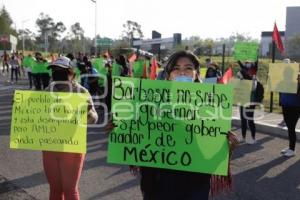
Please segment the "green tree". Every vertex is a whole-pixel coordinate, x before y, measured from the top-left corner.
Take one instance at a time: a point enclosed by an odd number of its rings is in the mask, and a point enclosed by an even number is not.
[[[18,32],[18,43],[17,47],[18,49],[22,49],[23,47],[23,37],[24,39],[25,50],[27,50],[34,51],[36,47],[35,42],[35,34],[31,31],[28,29],[19,29]]]
[[[59,22],[55,23],[53,19],[49,15],[42,13],[41,13],[36,21],[36,26],[37,24],[39,34],[36,39],[39,44],[44,44],[46,39],[46,41],[48,41],[50,51],[58,51],[59,49],[59,44],[60,46],[58,39],[60,39],[61,35],[66,29],[66,28],[63,23],[64,22]]]
[[[248,33],[241,33],[235,32],[237,33],[232,33],[230,37],[229,35],[229,40],[234,42],[238,41],[245,42],[258,42],[258,40],[251,37],[251,35],[250,37]]]
[[[84,31],[82,27],[81,27],[79,22],[74,23],[76,24],[71,25],[70,31],[71,29],[71,35],[70,35],[72,43],[71,46],[72,46],[71,48],[76,52],[83,51],[81,52],[85,51],[85,43],[86,41],[84,35]]]
[[[17,33],[15,29],[13,28],[12,27],[13,22],[12,18],[11,18],[9,13],[4,6],[0,9],[0,34],[11,34],[17,36]]]
[[[129,43],[132,47],[133,40],[136,39],[142,39],[143,37],[143,33],[141,29],[141,25],[140,25],[136,22],[128,20],[127,20],[125,24],[123,24],[123,28],[124,28],[122,35],[122,39],[129,42]]]
[[[76,24],[71,25],[71,33],[72,33],[74,38],[79,39],[81,39],[84,35],[84,31],[82,27],[81,27],[79,22],[74,23]]]

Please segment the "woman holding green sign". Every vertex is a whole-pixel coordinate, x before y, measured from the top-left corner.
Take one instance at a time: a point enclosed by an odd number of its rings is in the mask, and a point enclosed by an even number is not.
[[[79,200],[79,194],[78,185],[83,165],[85,154],[77,153],[55,152],[43,151],[43,164],[45,173],[50,186],[50,200]],[[68,92],[89,93],[86,89],[76,82],[75,81],[75,73],[70,63],[70,59],[66,57],[60,57],[47,68],[51,68],[52,72],[52,77],[53,81],[47,89],[46,87],[46,91],[53,92]],[[87,123],[96,123],[98,118],[97,112],[95,110],[92,99],[89,94],[88,104]]]
[[[141,181],[140,185],[144,200],[208,200],[210,191],[213,194],[218,191],[230,188],[231,180],[230,176],[215,176],[208,174],[193,172],[181,171],[166,169],[147,167],[131,167],[131,170],[134,174],[139,172],[141,176]],[[170,56],[165,66],[166,74],[166,78],[168,81],[189,82],[197,82],[197,72],[199,68],[199,62],[196,56],[188,51],[179,51]],[[231,148],[238,144],[236,137],[230,132],[228,136],[229,143]],[[107,125],[107,131],[111,130],[115,126],[111,123]]]

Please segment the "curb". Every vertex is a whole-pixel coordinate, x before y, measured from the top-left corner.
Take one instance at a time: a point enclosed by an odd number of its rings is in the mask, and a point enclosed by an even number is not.
[[[264,123],[265,122],[256,121],[255,123],[256,129],[257,131],[268,134],[280,137],[288,137],[288,134],[287,127],[280,127],[276,125]],[[233,117],[232,120],[232,125],[234,126],[241,127],[241,120],[237,117]],[[300,134],[300,129],[296,129],[296,134]],[[298,136],[297,141],[300,141],[300,139]]]

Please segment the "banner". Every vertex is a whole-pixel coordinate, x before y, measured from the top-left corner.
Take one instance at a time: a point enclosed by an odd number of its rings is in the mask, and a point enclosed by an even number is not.
[[[278,92],[289,93],[297,93],[298,85],[298,81],[297,81],[299,70],[299,64],[297,63],[270,63],[269,66],[268,80],[267,85],[268,91]]]
[[[257,60],[258,55],[258,51],[259,47],[258,43],[252,42],[236,42],[234,46],[234,56],[235,60],[246,61],[246,60],[253,61],[253,62]]]
[[[153,167],[212,174],[227,175],[229,154],[227,134],[231,128],[232,108],[232,86],[228,86],[215,84],[205,84],[167,81],[156,81],[145,79],[139,79],[119,77],[113,77],[112,111],[114,122],[117,126],[109,135],[108,162],[121,164]]]
[[[243,105],[247,104],[251,102],[251,95],[252,91],[253,81],[249,80],[232,79],[228,82],[233,86],[233,104],[238,105]]]
[[[10,141],[10,148],[18,149],[39,150],[63,152],[86,153],[86,133],[87,129],[86,125],[87,121],[87,106],[88,94],[80,93],[45,92],[29,91],[20,91],[16,90],[14,96],[14,101],[12,115]]]

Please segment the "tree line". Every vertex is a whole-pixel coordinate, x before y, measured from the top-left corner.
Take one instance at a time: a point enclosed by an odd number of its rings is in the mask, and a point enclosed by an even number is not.
[[[14,23],[7,9],[3,6],[0,10],[0,34],[11,34],[17,36],[18,40],[18,49],[22,49],[22,41],[24,37],[25,50],[36,51],[43,51],[47,49],[50,52],[64,53],[69,52],[83,52],[90,53],[95,46],[95,42],[94,38],[87,37],[84,30],[79,22],[76,22],[67,29],[67,28],[62,21],[56,21],[50,16],[44,13],[40,13],[39,17],[35,20],[37,31],[36,33],[26,28],[24,29],[18,29],[13,26]],[[191,50],[198,55],[204,55],[208,56],[215,55],[220,55],[222,51],[222,45],[225,44],[226,46],[225,52],[226,56],[231,56],[233,51],[233,46],[236,41],[260,42],[258,40],[251,37],[247,34],[237,33],[232,33],[229,37],[225,38],[212,39],[210,38],[203,39],[198,36],[192,36],[182,40],[181,45],[177,46],[174,50],[185,49]],[[117,39],[112,39],[112,44],[107,48],[114,49],[128,48],[131,47],[134,40],[144,38],[144,36],[141,25],[136,22],[129,20],[127,20],[120,29],[123,29],[119,38]],[[287,54],[293,57],[300,56],[300,34],[298,34],[286,41],[286,46],[289,46]],[[99,34],[96,39],[100,39]]]

